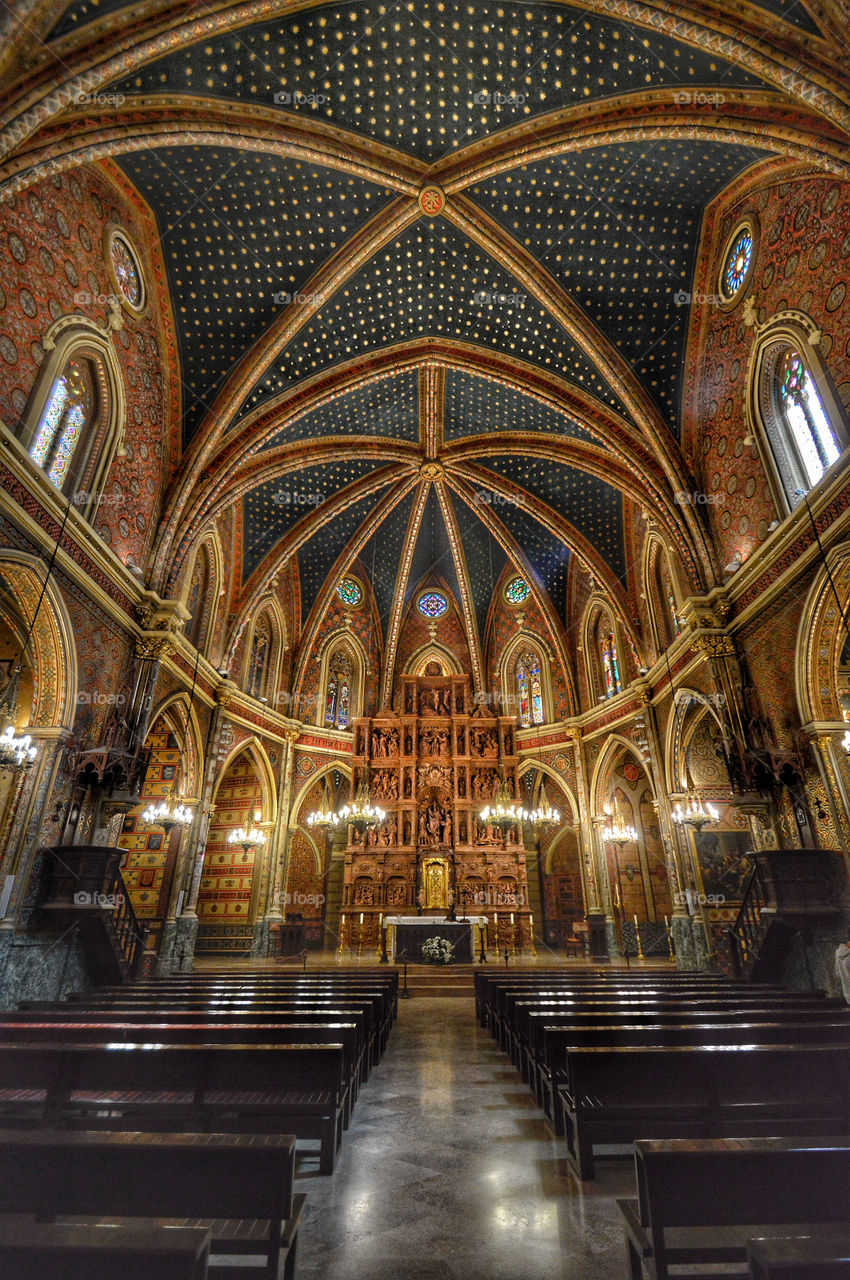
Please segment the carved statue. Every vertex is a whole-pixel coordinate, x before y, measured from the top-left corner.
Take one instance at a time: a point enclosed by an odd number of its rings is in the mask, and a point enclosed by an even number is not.
[[[462,728],[458,731],[457,740],[457,744],[458,754],[463,755],[465,754],[465,734]]]
[[[450,707],[448,690],[444,688],[437,689],[436,708],[438,714],[445,715],[450,715]]]
[[[442,839],[444,845],[452,845],[452,840],[451,836],[452,830],[452,821],[450,813],[446,812],[444,815],[442,823]]]

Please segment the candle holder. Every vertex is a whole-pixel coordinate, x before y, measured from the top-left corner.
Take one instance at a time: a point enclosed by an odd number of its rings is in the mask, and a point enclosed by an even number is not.
[[[485,947],[485,925],[479,923],[479,946],[480,950],[478,960],[478,964],[487,964],[487,959]]]
[[[643,960],[645,957],[642,948],[642,944],[639,924],[636,919],[635,924],[637,947],[637,958]]]
[[[362,955],[364,935],[364,922],[362,919],[359,923],[358,932],[358,941],[357,958],[359,959]]]
[[[387,927],[383,924],[380,929],[380,949],[379,964],[388,964],[389,960],[387,948]]]
[[[339,944],[337,955],[340,960],[343,957],[345,948],[345,942],[344,938],[345,932],[345,917],[343,913],[340,919]]]

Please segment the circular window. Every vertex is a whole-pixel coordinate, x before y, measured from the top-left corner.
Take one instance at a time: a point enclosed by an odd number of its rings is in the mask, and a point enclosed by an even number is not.
[[[517,576],[508,583],[505,589],[505,598],[509,604],[514,605],[522,604],[528,597],[530,593],[530,587],[526,580],[520,576]]]
[[[360,605],[363,599],[363,590],[358,581],[351,577],[345,577],[339,583],[336,588],[336,592],[343,603],[352,608]]]
[[[448,608],[448,602],[445,596],[439,592],[430,591],[423,594],[419,599],[417,605],[420,613],[427,618],[435,619],[445,614]]]
[[[125,233],[119,227],[111,226],[106,231],[106,261],[113,286],[125,308],[134,314],[140,314],[145,308],[145,286],[138,255]]]
[[[736,298],[740,293],[749,279],[755,256],[755,241],[752,227],[747,223],[738,228],[731,238],[724,257],[720,283],[721,294],[727,302]]]

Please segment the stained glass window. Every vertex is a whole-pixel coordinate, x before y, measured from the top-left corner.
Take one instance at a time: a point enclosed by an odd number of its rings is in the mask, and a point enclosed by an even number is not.
[[[352,670],[350,658],[345,652],[336,652],[329,661],[325,708],[325,724],[330,727],[346,728],[349,722],[351,711],[351,680]]]
[[[62,488],[68,476],[72,462],[86,427],[92,418],[95,399],[93,371],[90,361],[71,359],[54,384],[30,448],[30,457],[45,470],[49,479],[58,489]]]
[[[267,615],[263,615],[256,624],[252,642],[252,648],[248,688],[249,693],[256,698],[264,695],[267,668],[271,652],[271,625]]]
[[[445,596],[438,592],[433,591],[425,593],[421,596],[418,602],[418,608],[421,614],[428,618],[437,618],[443,615],[449,606]]]
[[[726,296],[731,299],[739,292],[746,280],[753,260],[753,238],[750,229],[743,229],[736,237],[728,252],[723,275],[723,283]]]
[[[543,723],[544,718],[541,669],[539,661],[533,653],[527,652],[519,660],[515,669],[518,693],[520,723],[523,728]]]
[[[609,697],[621,691],[621,683],[616,642],[613,632],[605,631],[600,640],[603,671],[605,684],[605,694]]]
[[[521,577],[519,576],[512,579],[507,585],[505,589],[505,597],[508,602],[513,605],[517,605],[523,603],[528,597],[530,593],[530,585]]]
[[[681,630],[681,626],[677,611],[676,601],[671,587],[668,583],[667,588],[667,598],[670,617],[671,621],[673,638],[677,638],[680,634]]]
[[[531,723],[530,710],[528,672],[521,660],[516,669],[519,703],[519,719],[522,727],[529,727]]]
[[[806,482],[806,487],[810,489],[840,456],[840,449],[810,372],[798,350],[789,347],[783,354],[776,365],[776,386],[779,409],[794,443]]]
[[[123,236],[117,233],[112,238],[110,244],[110,253],[113,271],[119,287],[127,302],[133,307],[140,307],[142,300],[142,288],[140,272],[135,255],[129,244]]]
[[[327,689],[325,713],[325,725],[334,726],[336,717],[337,683],[336,675],[332,673],[328,681]]]
[[[535,657],[530,664],[530,684],[532,721],[535,725],[543,723],[543,710],[541,676],[539,663]]]
[[[350,577],[345,577],[338,584],[336,590],[338,596],[344,603],[352,607],[358,606],[361,602],[363,598],[363,592],[359,583],[354,579]]]

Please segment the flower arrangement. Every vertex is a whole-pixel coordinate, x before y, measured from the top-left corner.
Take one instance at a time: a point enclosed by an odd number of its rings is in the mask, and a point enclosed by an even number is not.
[[[433,937],[425,941],[422,946],[422,955],[425,962],[445,965],[451,963],[454,949],[453,944],[445,938]]]

